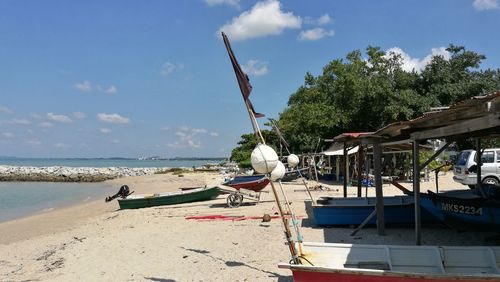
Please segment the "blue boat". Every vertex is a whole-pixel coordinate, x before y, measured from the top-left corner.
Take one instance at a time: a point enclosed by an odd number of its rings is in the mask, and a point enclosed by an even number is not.
[[[486,185],[482,188],[485,194],[483,197],[478,189],[470,190],[456,190],[439,193],[429,192],[420,194],[421,202],[421,206],[441,221],[451,227],[459,229],[476,228],[487,229],[491,231],[500,231],[500,192],[498,187]]]
[[[352,225],[360,225],[375,209],[376,197],[354,198],[332,197],[321,197],[316,201],[317,203],[312,205],[314,220],[316,225],[323,226]],[[393,196],[391,197],[384,197],[384,217],[386,225],[407,225],[414,224],[415,210],[413,198],[409,196]],[[439,221],[430,214],[424,211],[421,218],[423,223],[436,223]],[[371,225],[376,225],[376,215],[366,224]]]

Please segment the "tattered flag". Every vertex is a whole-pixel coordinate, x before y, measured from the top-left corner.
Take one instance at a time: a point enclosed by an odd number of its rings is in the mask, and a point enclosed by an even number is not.
[[[232,64],[239,86],[244,100],[247,106],[252,112],[256,118],[264,117],[264,114],[256,113],[252,104],[249,98],[252,88],[248,77],[243,71],[238,63],[236,58],[231,48],[230,43],[225,33],[222,31],[222,36]]]

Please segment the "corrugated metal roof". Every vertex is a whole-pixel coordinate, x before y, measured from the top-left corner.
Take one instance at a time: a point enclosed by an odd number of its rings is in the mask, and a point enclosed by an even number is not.
[[[498,115],[500,110],[500,90],[491,94],[482,96],[477,96],[470,99],[459,102],[441,111],[429,113],[411,120],[393,123],[375,132],[374,135],[388,139],[408,139],[413,132],[421,131],[443,127],[455,124],[459,124],[463,122],[490,115]]]
[[[411,120],[395,122],[384,127],[375,132],[345,133],[336,136],[333,140],[336,142],[359,143],[364,142],[369,144],[369,140],[379,140],[385,143],[411,139],[412,133],[447,127],[453,125],[459,126],[463,124],[470,127],[469,131],[470,135],[485,135],[500,134],[500,127],[494,125],[497,119],[500,118],[500,90],[491,94],[482,96],[476,96],[466,100],[457,103],[447,108],[437,111],[430,112]],[[493,120],[492,127],[486,129],[469,125],[476,118],[488,117]],[[432,138],[449,137],[464,134],[457,131],[454,135],[453,132],[448,130],[445,136],[436,136]]]

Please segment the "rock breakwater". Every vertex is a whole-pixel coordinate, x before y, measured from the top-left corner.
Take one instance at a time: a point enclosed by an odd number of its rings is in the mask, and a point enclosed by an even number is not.
[[[154,167],[139,168],[121,167],[70,167],[58,166],[42,167],[20,166],[8,166],[0,165],[0,181],[33,181],[56,182],[99,182],[111,179],[130,176],[139,176],[143,175],[154,174],[169,169],[164,167],[160,168]]]

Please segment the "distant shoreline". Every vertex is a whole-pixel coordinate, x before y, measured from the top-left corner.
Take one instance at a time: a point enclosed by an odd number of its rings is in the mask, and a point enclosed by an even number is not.
[[[159,157],[139,157],[135,158],[121,157],[60,157],[62,158],[56,157],[26,157],[4,156],[0,156],[0,161],[7,160],[155,160],[178,161],[227,161],[228,158],[221,157],[175,157],[171,158]]]
[[[57,165],[45,166],[4,165],[0,164],[0,182],[100,182],[113,179],[125,177],[158,174],[176,170],[191,171],[206,171],[204,170],[216,171],[221,168],[219,165],[210,165],[206,163],[202,165],[185,166],[177,163],[181,165],[169,166],[130,167],[124,166],[108,166],[104,167],[78,166],[61,166]],[[142,162],[136,160],[133,162]]]

